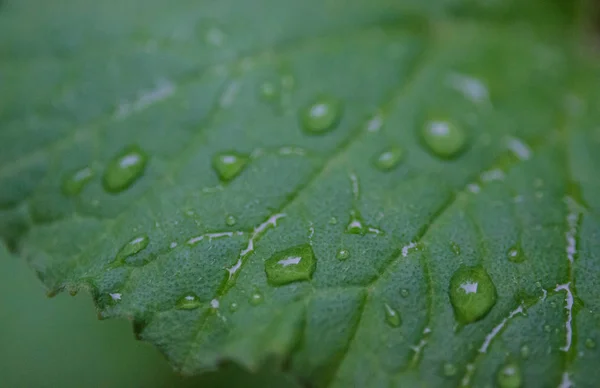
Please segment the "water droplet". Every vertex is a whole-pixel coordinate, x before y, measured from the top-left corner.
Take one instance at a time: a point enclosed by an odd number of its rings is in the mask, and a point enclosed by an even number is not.
[[[452,251],[455,255],[460,255],[461,251],[461,249],[459,245],[455,242],[450,242],[450,247]]]
[[[345,260],[350,257],[350,252],[346,249],[342,248],[337,253],[336,258],[339,260]]]
[[[386,150],[377,156],[374,162],[375,167],[383,171],[389,171],[393,169],[403,160],[404,156],[404,151],[399,147],[391,147]]]
[[[147,235],[143,234],[132,239],[121,247],[117,254],[115,258],[115,264],[122,264],[127,258],[136,254],[146,248],[149,243],[149,239]]]
[[[496,288],[488,273],[482,267],[469,267],[463,266],[454,273],[450,281],[449,295],[457,320],[462,323],[468,324],[481,319],[489,312],[496,302]]]
[[[445,376],[450,377],[454,376],[456,375],[458,371],[456,365],[452,363],[446,362],[443,366],[443,372]]]
[[[331,217],[329,220],[329,224],[333,225],[337,224],[338,221],[336,217]]]
[[[250,297],[249,301],[251,305],[255,305],[254,306],[258,305],[262,303],[264,298],[263,297],[262,293],[261,293],[257,290],[255,290]]]
[[[515,245],[508,250],[507,253],[508,260],[514,263],[520,263],[524,261],[525,257],[519,245]]]
[[[232,312],[236,312],[239,307],[237,302],[231,302],[229,305],[229,310]]]
[[[544,331],[548,333],[550,333],[552,330],[551,326],[549,325],[544,325]]]
[[[386,303],[384,303],[385,319],[387,324],[392,327],[399,327],[401,324],[401,320],[399,312]]]
[[[248,163],[249,159],[247,155],[231,151],[227,152],[223,152],[215,155],[212,160],[212,165],[221,180],[226,182],[230,181],[241,173]]]
[[[199,299],[196,295],[192,293],[188,293],[179,299],[176,303],[176,309],[185,310],[192,310],[197,308],[201,306],[201,303]]]
[[[508,362],[501,367],[497,374],[497,378],[496,378],[499,388],[517,388],[521,387],[522,383],[522,379],[521,372],[519,367],[516,363]]]
[[[129,146],[114,157],[108,164],[103,176],[103,185],[106,191],[113,193],[118,193],[128,188],[138,179],[142,176],[148,160],[147,155],[137,146]]]
[[[405,298],[409,296],[410,294],[409,290],[407,289],[402,289],[400,292],[401,296]]]
[[[557,304],[553,301],[552,302],[551,300],[550,305],[552,308],[556,308]]]
[[[437,120],[439,121],[429,121],[423,127],[421,136],[425,144],[436,156],[444,158],[451,158],[456,156],[465,148],[467,141],[467,135],[463,129],[447,121]]]
[[[542,287],[541,282],[537,281],[536,281],[534,285],[538,288],[541,288]]]
[[[530,349],[528,345],[523,345],[522,347],[521,345],[520,352],[521,356],[523,359],[527,359],[529,357],[530,353]]]
[[[364,223],[360,214],[357,210],[350,210],[350,219],[345,232],[352,234],[358,234],[362,235],[365,234],[366,230]]]
[[[280,92],[279,88],[276,84],[272,82],[266,81],[261,84],[259,88],[259,94],[262,99],[269,102],[273,102],[277,100],[280,96]]]
[[[265,271],[269,282],[274,285],[282,285],[297,281],[310,280],[316,267],[316,260],[311,246],[307,244],[287,249],[276,253],[265,261]]]
[[[94,176],[94,171],[89,167],[85,167],[81,169],[68,176],[63,180],[62,189],[63,193],[68,196],[72,196],[77,195],[82,191],[85,186]]]
[[[596,347],[596,343],[593,339],[589,338],[588,337],[585,341],[585,346],[589,349],[594,349]]]
[[[321,134],[333,129],[338,125],[342,111],[342,105],[340,101],[330,96],[320,96],[311,103],[301,110],[300,115],[301,124],[305,131],[311,134]]]
[[[228,215],[226,218],[225,223],[226,221],[226,225],[231,226],[235,225],[237,221],[235,217],[232,215]]]

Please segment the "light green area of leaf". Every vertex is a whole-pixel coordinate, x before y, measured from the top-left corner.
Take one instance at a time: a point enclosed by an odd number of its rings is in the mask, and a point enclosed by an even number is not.
[[[177,1],[7,0],[0,7],[0,47],[0,99],[0,234],[28,261],[51,292],[86,290],[91,292],[102,316],[133,319],[136,335],[153,344],[184,374],[201,373],[229,359],[255,371],[265,362],[283,367],[313,386],[486,386],[495,384],[533,386],[594,386],[599,377],[600,347],[600,217],[600,69],[578,26],[577,2],[553,1],[399,0],[303,1]],[[302,267],[302,255],[277,256],[300,246],[312,246],[311,266]],[[487,275],[451,281],[460,268],[476,268]],[[126,156],[134,148],[145,160]],[[391,150],[402,155],[377,160]],[[280,281],[268,280],[280,268]]]

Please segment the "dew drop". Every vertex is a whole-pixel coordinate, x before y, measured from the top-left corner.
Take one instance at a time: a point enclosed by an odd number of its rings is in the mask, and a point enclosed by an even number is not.
[[[338,221],[336,217],[331,217],[329,220],[329,224],[333,225],[337,224]]]
[[[259,87],[259,94],[261,98],[265,101],[269,102],[273,102],[277,100],[280,96],[280,92],[279,88],[276,84],[272,82],[267,81],[262,83]]]
[[[399,327],[401,324],[401,320],[399,312],[386,303],[384,303],[385,320],[388,325],[392,327]]]
[[[274,285],[284,285],[292,282],[310,280],[316,267],[316,261],[312,247],[308,244],[297,246],[276,253],[265,261],[265,271],[269,282]]]
[[[108,164],[103,176],[103,185],[105,190],[111,193],[118,193],[128,188],[143,175],[148,159],[147,155],[137,146],[129,146],[114,157]]]
[[[241,173],[248,163],[249,159],[247,155],[231,151],[216,154],[212,160],[212,166],[221,180],[226,182],[230,181]]]
[[[465,148],[467,141],[467,137],[465,131],[461,128],[447,121],[436,120],[427,122],[423,127],[421,136],[425,144],[434,155],[443,158],[452,158],[456,156]]]
[[[237,221],[235,217],[232,215],[228,215],[225,220],[226,225],[231,226],[235,225]]]
[[[261,293],[257,290],[255,290],[250,297],[249,301],[251,305],[255,306],[260,304],[262,303],[264,298],[263,297],[262,293]]]
[[[232,302],[229,304],[229,308],[230,312],[234,312],[238,310],[239,306],[237,302]]]
[[[552,330],[551,326],[549,325],[544,325],[544,331],[548,333],[550,333]]]
[[[350,234],[358,234],[362,235],[365,234],[366,230],[364,223],[360,214],[357,210],[350,210],[350,219],[348,224],[346,228],[346,232]]]
[[[508,362],[501,367],[497,374],[496,379],[497,383],[500,388],[517,388],[521,387],[522,383],[522,379],[521,372],[519,367],[516,363]]]
[[[76,171],[64,179],[62,185],[62,190],[65,195],[69,196],[73,196],[78,195],[82,191],[85,186],[94,176],[94,171],[89,167],[85,167]]]
[[[443,372],[445,376],[450,377],[454,376],[456,375],[458,371],[456,365],[452,363],[446,362],[443,366]]]
[[[589,349],[594,349],[596,346],[596,342],[591,338],[587,338],[585,341],[585,346]]]
[[[318,97],[300,111],[300,119],[303,129],[310,134],[321,134],[333,129],[338,125],[342,112],[342,105],[340,101],[330,96],[323,95]]]
[[[461,249],[459,245],[455,242],[450,242],[450,247],[452,251],[455,255],[460,255],[461,251]]]
[[[342,248],[337,252],[336,257],[339,260],[345,260],[350,257],[350,252],[346,249]]]
[[[201,306],[201,303],[199,299],[196,295],[192,293],[188,293],[180,298],[176,303],[176,309],[185,310],[191,310],[196,309]]]
[[[523,359],[527,359],[529,356],[531,352],[529,346],[527,345],[523,345],[522,347],[521,345],[520,352],[521,356]]]
[[[392,147],[387,149],[377,156],[374,162],[376,168],[382,171],[390,171],[400,164],[404,157],[404,151],[399,147]]]
[[[496,302],[496,288],[488,273],[482,267],[469,267],[463,266],[454,273],[450,281],[449,294],[451,303],[458,321],[466,324],[474,322],[483,318],[489,312]]]
[[[127,258],[136,254],[146,248],[149,243],[149,239],[147,235],[143,234],[132,239],[121,247],[117,254],[115,258],[115,263],[122,264]]]
[[[408,289],[401,289],[400,293],[402,297],[406,298],[407,297],[411,294],[410,293]]]
[[[519,245],[515,245],[508,250],[507,253],[508,260],[514,263],[520,263],[524,261],[525,257]]]

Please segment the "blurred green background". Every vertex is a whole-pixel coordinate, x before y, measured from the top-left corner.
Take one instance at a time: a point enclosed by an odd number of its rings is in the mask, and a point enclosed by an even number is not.
[[[130,323],[125,321],[98,321],[90,296],[83,294],[73,297],[64,293],[50,299],[46,297],[44,289],[35,275],[22,260],[7,253],[6,249],[0,243],[0,386],[4,388],[21,387],[146,387],[292,387],[297,385],[283,374],[266,370],[254,375],[232,365],[220,371],[185,379],[176,375],[159,352],[150,345],[135,340]]]

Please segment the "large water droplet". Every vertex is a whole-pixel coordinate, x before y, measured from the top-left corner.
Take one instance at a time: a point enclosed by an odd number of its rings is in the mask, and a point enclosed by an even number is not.
[[[342,248],[337,253],[336,258],[339,260],[345,260],[350,257],[350,252],[346,249]]]
[[[106,168],[103,178],[103,185],[106,191],[113,193],[118,193],[128,188],[138,179],[142,176],[148,159],[147,155],[137,146],[130,146],[122,151],[111,160]]]
[[[311,134],[321,134],[333,129],[338,125],[342,112],[342,105],[339,100],[330,96],[320,96],[300,111],[300,121],[305,131]]]
[[[249,160],[247,155],[231,151],[216,154],[213,158],[212,163],[214,169],[222,181],[228,182],[240,174],[246,166]]]
[[[366,228],[360,214],[357,210],[350,210],[350,219],[348,224],[346,228],[346,232],[352,234],[358,234],[362,235],[366,233]]]
[[[508,249],[510,250],[507,251],[507,256],[509,261],[516,263],[520,263],[524,261],[525,257],[520,246],[518,244]]]
[[[497,378],[496,378],[499,388],[517,388],[521,387],[522,383],[522,379],[521,372],[519,367],[516,363],[508,362],[501,367],[497,374]]]
[[[401,318],[399,312],[388,304],[384,303],[385,320],[388,325],[392,327],[399,327],[401,324]]]
[[[265,261],[265,270],[269,283],[276,285],[282,285],[297,281],[310,280],[316,267],[316,260],[311,246],[307,244],[287,249],[274,254],[269,259]]]
[[[469,267],[463,266],[454,273],[450,281],[449,294],[450,298],[457,320],[462,323],[468,324],[483,318],[489,312],[496,302],[496,288],[492,280],[486,271],[480,267]]]
[[[146,248],[149,243],[149,239],[147,235],[143,234],[132,239],[121,247],[117,254],[115,258],[115,264],[122,264],[127,258],[136,254]]]
[[[458,370],[455,364],[449,362],[445,362],[443,366],[443,372],[445,376],[450,377],[454,376],[457,374]]]
[[[85,167],[81,169],[68,176],[63,180],[62,189],[63,193],[68,196],[73,196],[78,194],[82,191],[85,186],[94,176],[94,171],[89,167]]]
[[[439,120],[427,122],[422,129],[422,140],[432,153],[441,158],[451,158],[456,156],[465,148],[467,141],[467,136],[464,130],[450,122]]]
[[[196,295],[192,293],[188,293],[180,298],[177,302],[176,304],[176,308],[182,310],[191,310],[196,309],[201,306],[201,303],[199,299]]]
[[[404,151],[399,147],[391,147],[386,150],[377,156],[374,162],[376,168],[382,171],[389,171],[393,169],[398,166],[404,157]]]

